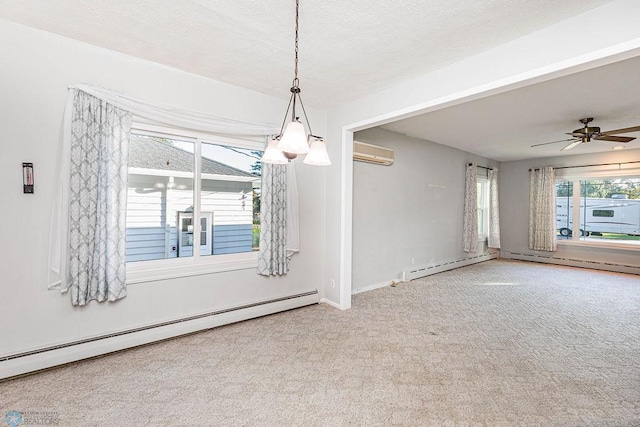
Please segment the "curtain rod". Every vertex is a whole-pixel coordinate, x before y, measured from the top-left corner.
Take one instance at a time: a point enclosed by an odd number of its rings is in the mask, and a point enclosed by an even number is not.
[[[481,168],[488,170],[492,170],[495,168],[489,167],[478,165],[476,165],[476,167]],[[474,163],[468,163],[469,167],[470,166]]]
[[[588,167],[607,166],[616,165],[620,166],[624,164],[631,164],[640,163],[640,161],[631,161],[627,162],[606,163],[596,164],[582,165],[572,166],[558,167],[554,167],[554,169],[558,169],[577,168]],[[540,169],[541,168],[536,168],[534,169],[529,169],[529,172],[536,170],[536,171]]]

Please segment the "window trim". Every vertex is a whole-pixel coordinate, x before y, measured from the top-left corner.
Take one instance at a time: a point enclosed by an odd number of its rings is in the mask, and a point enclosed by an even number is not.
[[[566,240],[558,240],[557,244],[561,246],[575,246],[590,247],[608,249],[613,249],[629,251],[635,252],[640,250],[640,244],[626,243],[616,243],[600,241],[594,241],[580,240],[568,239]]]
[[[133,120],[130,132],[147,136],[166,137],[172,137],[182,141],[195,142],[197,138],[202,142],[206,143],[219,144],[221,143],[235,146],[239,148],[264,150],[266,137],[243,137],[245,136],[232,137],[180,128],[173,128],[141,122]]]
[[[484,241],[488,240],[488,236],[489,232],[488,228],[489,226],[489,192],[490,190],[488,177],[477,177],[477,183],[482,185],[481,186],[484,190],[482,193],[481,201],[482,207],[480,206],[477,207],[478,210],[482,209],[484,211],[482,229],[483,233],[480,232],[481,226],[482,225],[478,224],[478,241]]]
[[[231,254],[226,254],[211,256],[175,258],[132,262],[126,264],[127,280],[127,285],[131,284],[148,282],[216,273],[228,271],[248,269],[256,268],[258,257],[258,251]]]
[[[256,268],[259,255],[257,251],[227,254],[201,256],[198,250],[193,256],[180,258],[167,258],[152,260],[130,262],[126,263],[127,285],[194,276],[223,272]],[[194,195],[199,195],[201,187],[201,144],[222,144],[240,148],[264,151],[265,137],[251,138],[235,138],[178,128],[172,128],[136,121],[135,118],[129,133],[173,139],[194,143],[194,170],[193,175],[194,183],[193,187]],[[199,223],[200,213],[200,202],[199,197],[194,197],[194,223]],[[194,248],[199,248],[200,233],[194,233]]]

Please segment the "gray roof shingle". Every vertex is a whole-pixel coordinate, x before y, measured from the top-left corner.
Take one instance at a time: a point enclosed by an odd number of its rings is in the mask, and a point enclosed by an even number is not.
[[[194,155],[189,152],[160,141],[150,138],[134,136],[132,135],[130,139],[129,150],[129,167],[188,172],[192,172]],[[203,157],[201,161],[202,173],[246,177],[251,177],[256,176],[249,173],[222,163]]]

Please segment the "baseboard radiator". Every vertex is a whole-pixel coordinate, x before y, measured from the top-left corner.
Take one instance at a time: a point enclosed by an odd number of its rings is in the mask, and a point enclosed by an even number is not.
[[[401,272],[401,280],[405,282],[430,275],[482,262],[492,259],[498,258],[499,254],[498,251],[492,251],[472,256],[450,261],[434,263],[434,264],[417,267]]]
[[[224,325],[318,303],[319,299],[318,290],[308,292],[255,303],[205,313],[110,334],[99,336],[25,352],[0,357],[0,379],[5,379],[72,362],[114,352]]]
[[[512,259],[559,265],[594,269],[615,272],[635,274],[640,275],[640,266],[636,266],[623,264],[603,262],[576,259],[549,255],[531,254],[515,252],[501,251],[501,257],[507,259]]]

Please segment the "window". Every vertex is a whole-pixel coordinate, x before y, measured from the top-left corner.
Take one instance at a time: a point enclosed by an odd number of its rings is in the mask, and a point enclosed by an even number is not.
[[[640,245],[640,177],[614,177],[603,179],[588,179],[568,181],[559,181],[556,185],[557,211],[557,227],[559,239],[596,243],[619,243],[631,245]]]
[[[478,177],[477,184],[478,212],[478,233],[480,239],[485,239],[488,235],[489,213],[489,187],[487,178]]]
[[[183,140],[171,138],[131,134],[129,148],[126,229],[126,261],[131,262],[170,258],[193,255],[193,250],[186,251],[193,245],[193,211],[194,199],[195,141]],[[184,215],[190,211],[188,218]]]
[[[227,261],[232,254],[249,254],[259,248],[259,207],[262,143],[207,136],[201,138],[192,134],[182,135],[135,128],[131,131],[129,151],[129,176],[127,200],[126,241],[126,264],[143,264],[163,260],[165,267],[168,259],[215,260],[221,258]]]
[[[600,210],[594,209],[593,212],[593,216],[596,217],[607,217],[611,218],[614,217],[614,211],[612,210]]]

